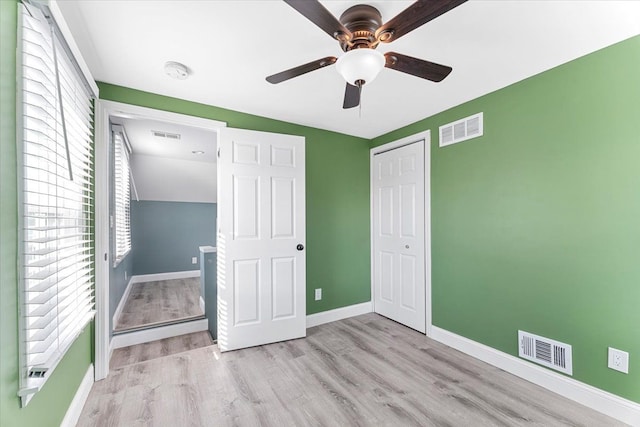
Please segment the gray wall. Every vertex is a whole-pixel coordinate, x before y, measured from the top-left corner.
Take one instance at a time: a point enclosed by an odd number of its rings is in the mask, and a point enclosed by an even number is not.
[[[110,278],[110,293],[109,310],[110,314],[109,318],[110,326],[110,331],[113,331],[114,326],[113,323],[113,316],[118,305],[124,293],[130,278],[131,278],[132,272],[133,257],[131,251],[115,268],[112,267]]]
[[[133,275],[140,275],[182,271],[199,270],[200,257],[199,246],[215,246],[215,231],[217,212],[217,204],[211,203],[174,202],[143,200],[139,201],[131,200],[131,225],[132,233]],[[198,263],[194,265],[191,261],[191,257],[196,257]]]

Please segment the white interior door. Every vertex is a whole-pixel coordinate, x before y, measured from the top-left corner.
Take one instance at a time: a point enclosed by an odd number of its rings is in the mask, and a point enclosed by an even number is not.
[[[218,190],[218,330],[218,344],[221,352],[306,336],[305,260],[305,141],[303,137],[227,128],[222,128],[219,133]]]
[[[425,230],[424,141],[420,141],[374,155],[372,165],[373,221],[373,275],[374,311],[380,314],[424,333],[426,328],[425,297]]]

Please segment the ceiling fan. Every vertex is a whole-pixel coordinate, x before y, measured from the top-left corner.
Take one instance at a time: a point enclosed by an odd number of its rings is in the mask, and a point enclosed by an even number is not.
[[[440,82],[452,71],[451,67],[431,62],[394,52],[381,53],[375,50],[380,43],[390,43],[463,3],[468,0],[418,0],[399,14],[384,24],[380,13],[377,9],[369,5],[361,4],[350,7],[337,19],[317,0],[283,0],[289,5],[339,42],[341,48],[345,53],[339,58],[330,56],[295,67],[267,77],[269,83],[276,84],[335,63],[338,71],[347,80],[343,108],[351,108],[359,106],[362,86],[372,81],[383,67],[406,73],[435,82]]]

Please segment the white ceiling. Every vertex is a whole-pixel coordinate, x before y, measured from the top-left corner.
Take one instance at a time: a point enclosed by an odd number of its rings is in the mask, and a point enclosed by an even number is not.
[[[118,118],[111,119],[124,127],[134,155],[147,155],[177,159],[212,163],[216,163],[216,140],[217,136],[215,132],[193,127],[145,119]],[[180,135],[180,139],[161,138],[153,135],[152,131],[166,132]],[[205,154],[194,154],[193,151],[203,151]]]
[[[469,1],[392,43],[378,47],[381,52],[394,51],[454,67],[451,75],[441,83],[434,83],[385,68],[373,83],[363,88],[361,118],[357,109],[342,110],[344,83],[333,65],[277,85],[266,83],[265,76],[326,56],[341,54],[338,43],[282,1],[170,1],[138,0],[120,1],[94,0],[90,1],[64,0],[59,5],[83,55],[96,80],[296,123],[368,138],[372,138],[424,118],[640,33],[640,1],[541,1],[489,0]],[[186,64],[194,73],[188,80],[174,81],[163,73],[165,61],[176,61]],[[387,21],[409,5],[412,1],[370,1]],[[322,1],[337,17],[349,6],[363,2],[347,1]]]

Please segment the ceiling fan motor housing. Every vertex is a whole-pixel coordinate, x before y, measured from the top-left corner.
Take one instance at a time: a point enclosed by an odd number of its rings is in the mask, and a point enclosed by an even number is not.
[[[397,15],[383,24],[379,10],[369,5],[359,4],[351,7],[344,11],[339,20],[317,0],[282,0],[309,20],[333,39],[337,41],[344,52],[340,57],[330,56],[295,67],[267,77],[267,81],[274,84],[335,64],[338,72],[347,81],[344,98],[343,109],[359,106],[362,86],[371,82],[384,67],[435,82],[441,81],[451,73],[451,67],[394,52],[379,53],[376,49],[379,43],[390,43],[405,35],[463,3],[468,0],[423,0],[415,1]]]
[[[361,4],[349,8],[340,16],[340,22],[352,33],[352,37],[348,40],[343,40],[339,39],[342,50],[346,52],[353,49],[366,48],[374,49],[378,46],[378,41],[375,35],[376,31],[382,24],[382,18],[380,12],[375,8],[369,5]]]

